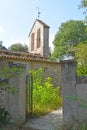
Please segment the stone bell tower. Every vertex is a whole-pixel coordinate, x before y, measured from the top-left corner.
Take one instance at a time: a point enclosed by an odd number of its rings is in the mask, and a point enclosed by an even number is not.
[[[38,19],[36,19],[32,27],[28,37],[29,37],[29,52],[31,53],[40,55],[47,58],[49,54],[49,26],[40,20]]]

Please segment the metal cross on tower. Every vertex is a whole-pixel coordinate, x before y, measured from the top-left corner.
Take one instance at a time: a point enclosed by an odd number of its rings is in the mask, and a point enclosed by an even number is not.
[[[38,20],[40,18],[40,14],[41,14],[39,10],[38,12]]]
[[[41,12],[40,12],[39,8],[37,8],[38,12],[38,20],[40,17]]]

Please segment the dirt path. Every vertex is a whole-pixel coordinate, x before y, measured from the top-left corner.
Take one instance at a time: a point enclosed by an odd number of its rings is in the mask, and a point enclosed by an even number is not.
[[[27,123],[26,122],[25,127],[34,128],[32,129],[39,130],[58,130],[58,128],[60,125],[61,123],[62,125],[63,118],[62,113],[62,109],[57,109],[59,110],[56,110],[44,116],[42,116],[38,118],[33,119],[29,119]]]

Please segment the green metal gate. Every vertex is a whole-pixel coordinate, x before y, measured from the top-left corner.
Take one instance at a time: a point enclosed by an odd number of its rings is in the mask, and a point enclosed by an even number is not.
[[[31,116],[32,116],[33,112],[33,98],[32,100],[33,96],[33,76],[30,74],[26,76],[26,114],[27,118]]]

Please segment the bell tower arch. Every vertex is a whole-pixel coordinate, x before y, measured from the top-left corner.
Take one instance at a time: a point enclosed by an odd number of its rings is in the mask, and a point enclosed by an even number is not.
[[[40,20],[38,19],[37,18],[33,25],[29,34],[29,52],[32,53],[40,55],[44,57],[48,57],[49,53],[49,26]]]

